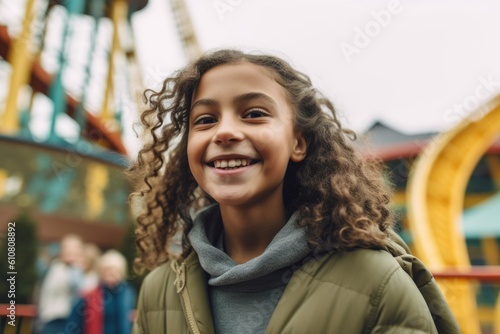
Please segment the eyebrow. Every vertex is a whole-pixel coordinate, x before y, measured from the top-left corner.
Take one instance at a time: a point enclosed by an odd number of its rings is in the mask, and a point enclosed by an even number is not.
[[[263,93],[257,92],[250,92],[238,96],[233,99],[233,103],[237,104],[247,102],[249,101],[258,99],[263,100],[274,105],[276,105],[276,103],[274,99],[267,95]]]
[[[192,104],[191,109],[192,111],[195,107],[202,106],[214,106],[218,105],[218,102],[216,100],[210,99],[200,99],[198,100]]]
[[[272,103],[275,107],[277,105],[274,99],[267,95],[263,93],[257,92],[248,92],[250,93],[245,93],[235,97],[233,100],[233,104],[239,104],[258,99],[263,100],[268,103]],[[208,99],[200,99],[193,103],[191,109],[192,111],[195,107],[202,106],[216,106],[220,104],[216,100],[207,98]]]

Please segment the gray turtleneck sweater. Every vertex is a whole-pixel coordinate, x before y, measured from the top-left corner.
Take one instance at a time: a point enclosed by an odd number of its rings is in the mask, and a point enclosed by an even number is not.
[[[219,205],[215,204],[201,211],[194,220],[194,225],[189,234],[189,239],[199,258],[201,266],[210,276],[208,283],[211,308],[216,333],[220,334],[251,333],[264,333],[274,310],[291,276],[292,265],[304,258],[310,251],[306,241],[306,236],[304,230],[298,226],[297,214],[293,215],[286,224],[276,235],[261,255],[243,264],[236,264],[224,251],[223,228]]]

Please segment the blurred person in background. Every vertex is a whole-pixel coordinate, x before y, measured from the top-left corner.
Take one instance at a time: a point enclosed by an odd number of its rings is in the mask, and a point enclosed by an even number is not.
[[[88,292],[98,286],[99,281],[99,277],[98,270],[99,259],[101,255],[101,251],[99,247],[92,243],[86,243],[83,247],[82,267],[83,271],[83,281],[80,289],[82,293]]]
[[[41,285],[38,307],[37,329],[43,334],[48,334],[65,332],[66,322],[76,301],[83,279],[83,272],[81,267],[83,251],[83,243],[81,237],[71,234],[65,236],[61,241],[61,248],[59,257],[53,260],[50,265]]]
[[[126,281],[127,273],[127,263],[125,258],[122,254],[115,250],[109,250],[101,256],[99,263],[99,285],[94,289],[86,293],[78,300],[73,309],[68,324],[68,329],[75,333],[90,334],[119,334],[130,333],[132,328],[132,322],[131,313],[135,305],[135,293]]]

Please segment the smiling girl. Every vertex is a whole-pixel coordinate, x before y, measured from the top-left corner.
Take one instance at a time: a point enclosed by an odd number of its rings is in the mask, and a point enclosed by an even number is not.
[[[153,270],[144,281],[140,295],[134,333],[459,333],[456,323],[432,277],[417,259],[406,253],[404,244],[393,232],[388,206],[389,196],[378,169],[359,158],[350,143],[356,135],[341,126],[332,104],[315,89],[307,76],[295,70],[286,62],[274,56],[247,54],[232,50],[223,50],[207,54],[166,80],[159,92],[147,90],[145,96],[150,108],[143,112],[141,119],[146,128],[145,145],[131,171],[139,181],[138,196],[144,197],[145,211],[138,217],[137,244],[142,253],[138,264]],[[182,253],[174,258],[170,250],[173,237],[179,233],[182,237]]]

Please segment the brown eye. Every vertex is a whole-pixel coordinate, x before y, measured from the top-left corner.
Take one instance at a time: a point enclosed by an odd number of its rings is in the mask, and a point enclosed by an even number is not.
[[[264,110],[258,109],[252,109],[246,113],[243,117],[244,118],[258,118],[267,116],[267,114]]]
[[[196,125],[200,125],[211,124],[216,122],[216,120],[214,117],[210,116],[202,116],[198,118],[197,118],[194,123]]]

